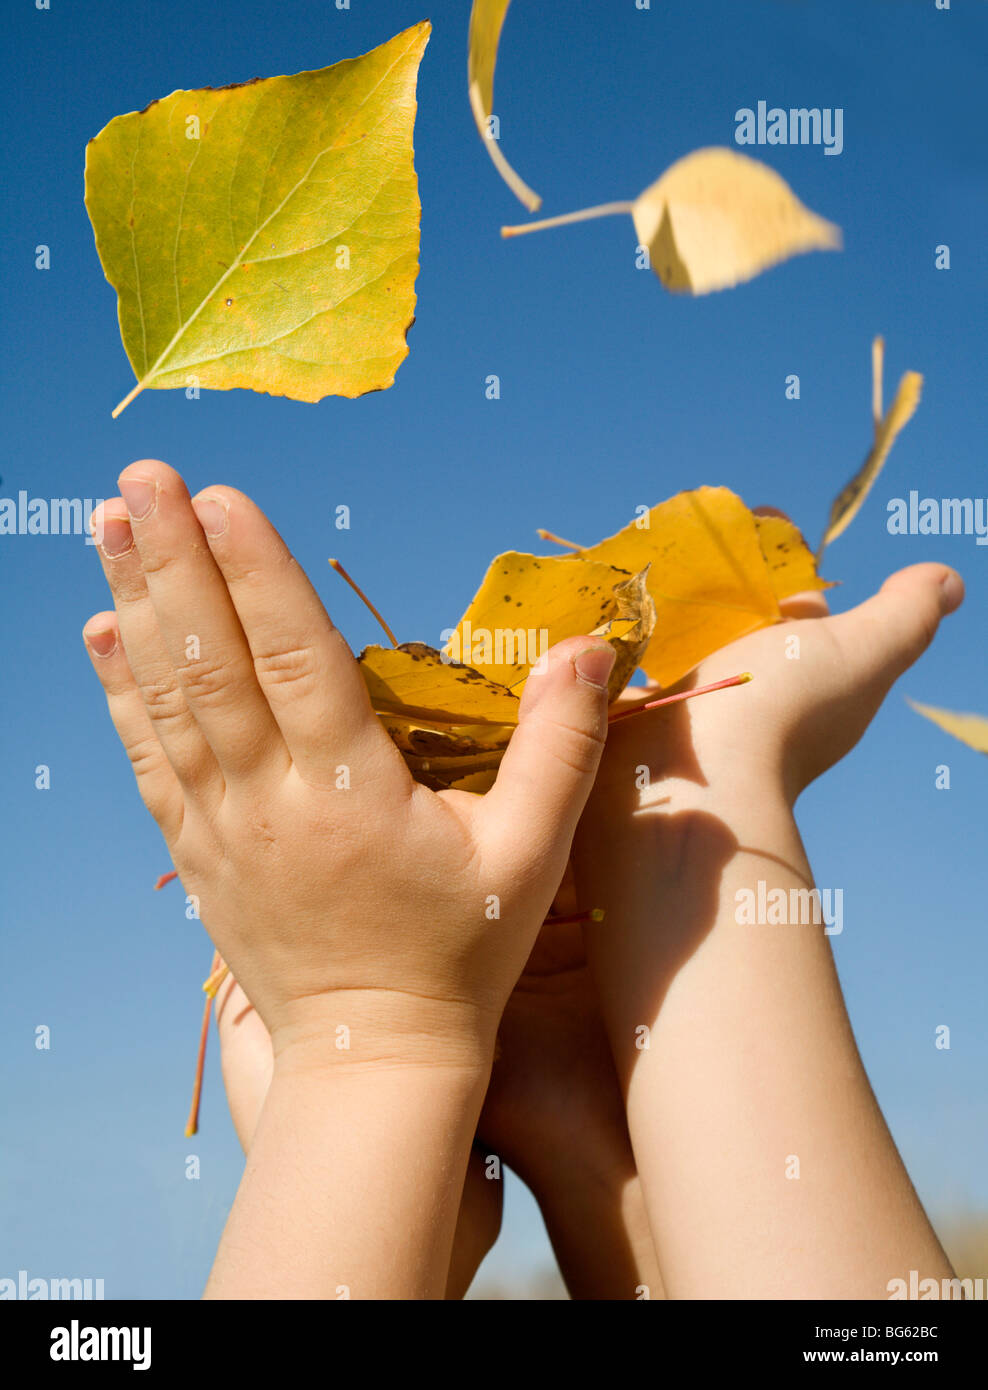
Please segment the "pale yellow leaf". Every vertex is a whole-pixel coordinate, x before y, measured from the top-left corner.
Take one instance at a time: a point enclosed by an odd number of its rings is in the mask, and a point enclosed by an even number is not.
[[[988,718],[974,713],[957,712],[916,702],[907,697],[907,703],[917,712],[957,739],[983,754],[988,754]]]
[[[764,164],[730,149],[714,147],[696,150],[675,163],[632,203],[632,215],[640,244],[648,247],[652,268],[667,289],[697,295],[733,286],[798,253],[840,248],[841,230],[804,207],[781,176]]]
[[[489,123],[493,112],[493,85],[501,32],[510,0],[474,0],[470,20],[468,47],[468,83],[470,104],[478,130],[494,164],[502,178],[529,211],[534,213],[541,205],[541,198],[519,176],[502,154],[499,140],[492,135]]]
[[[845,531],[859,511],[885,463],[897,436],[915,413],[920,400],[923,377],[918,373],[910,371],[903,375],[895,397],[888,411],[876,428],[873,445],[860,469],[838,495],[832,504],[828,521],[817,555],[818,562],[826,546]],[[877,376],[873,394],[875,404],[879,405],[881,397],[881,352],[877,352],[875,359]]]

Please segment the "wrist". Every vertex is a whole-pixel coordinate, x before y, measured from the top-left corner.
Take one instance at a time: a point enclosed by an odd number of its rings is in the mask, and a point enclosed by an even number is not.
[[[280,1017],[271,1029],[275,1074],[319,1077],[357,1071],[372,1071],[385,1068],[459,1073],[486,1083],[493,1056],[497,1022],[485,1008],[460,1001],[433,999],[389,989],[343,989],[292,1002],[279,1010]]]

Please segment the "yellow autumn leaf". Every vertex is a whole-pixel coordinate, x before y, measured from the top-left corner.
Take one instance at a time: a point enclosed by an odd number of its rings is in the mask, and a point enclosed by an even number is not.
[[[770,582],[775,596],[780,602],[796,594],[833,588],[832,582],[823,579],[817,574],[816,561],[800,531],[789,519],[783,516],[755,514],[755,521],[759,543],[768,568]]]
[[[647,568],[615,585],[613,592],[616,606],[614,616],[591,631],[590,635],[605,638],[615,650],[616,659],[608,681],[609,697],[612,702],[621,694],[640,665],[654,632],[656,619],[655,606],[647,588],[648,572]]]
[[[613,646],[617,657],[609,682],[610,699],[616,699],[635,671],[654,629],[654,609],[642,575],[629,576],[606,565],[568,564],[564,575],[556,568],[558,561],[511,555],[499,557],[491,568],[501,582],[507,570],[501,561],[537,561],[538,568],[522,563],[513,567],[517,593],[532,587],[532,575],[543,574],[542,606],[553,615],[553,625],[531,630],[473,628],[467,618],[443,653],[420,642],[391,647],[368,646],[357,659],[374,710],[416,779],[435,789],[470,782],[465,790],[483,791],[491,782],[517,723],[521,691],[551,645],[567,636],[585,634],[601,637]],[[450,652],[462,646],[485,670],[454,660]],[[604,587],[590,592],[591,579]],[[474,612],[487,613],[484,600]]]
[[[445,723],[434,724],[390,713],[382,713],[378,717],[396,745],[415,779],[435,789],[461,784],[464,779],[481,773],[489,777],[488,785],[492,784],[502,757],[516,725],[487,724],[471,725]],[[468,790],[486,790],[487,786],[469,786]]]
[[[698,295],[734,286],[795,255],[814,250],[840,249],[841,230],[805,207],[780,175],[763,163],[724,147],[698,149],[673,164],[657,181],[631,202],[613,202],[533,223],[502,228],[502,237],[511,237],[602,217],[626,213],[631,214],[640,246],[647,248],[651,267],[667,290]]]
[[[141,390],[196,387],[224,390],[240,387],[311,402],[332,394],[353,397],[389,386],[408,351],[406,335],[414,317],[420,213],[412,144],[418,67],[430,33],[429,23],[420,23],[363,56],[322,69],[214,89],[175,92],[140,111],[116,117],[87,146],[86,201],[104,274],[117,293],[121,336],[138,382],[113,413],[117,415]]]
[[[988,754],[988,718],[974,713],[957,712],[930,706],[912,700],[907,697],[907,703],[917,712],[957,739],[983,754]]]
[[[714,651],[745,634],[778,621],[781,616],[753,515],[739,498],[727,488],[706,487],[679,494],[649,511],[616,535],[581,551],[577,558],[648,571],[647,586],[656,610],[655,631],[641,663],[649,677],[663,686],[672,685]]]
[[[884,355],[884,342],[879,336],[873,342],[873,400],[874,438],[872,446],[862,466],[834,500],[817,555],[818,561],[827,546],[847,529],[858,513],[885,463],[897,436],[913,416],[920,401],[923,377],[915,371],[906,372],[901,379],[894,399],[887,413],[882,416],[882,374]]]
[[[413,642],[393,648],[370,645],[357,657],[374,711],[417,716],[428,721],[460,724],[481,723],[504,724],[517,722],[518,697],[501,683],[467,664],[453,661],[425,644]]]
[[[639,242],[649,249],[651,267],[667,289],[697,295],[734,286],[799,253],[840,248],[841,230],[805,208],[780,175],[766,165],[730,149],[713,147],[697,150],[678,161],[633,202],[632,215]]]
[[[509,551],[495,558],[445,649],[450,656],[466,659],[499,684],[520,693],[532,665],[548,648],[571,636],[595,634],[614,620],[625,621],[620,640],[630,637],[631,645],[639,644],[642,631],[650,638],[654,619],[644,584],[626,568],[558,556],[544,557]],[[615,673],[627,663],[616,662]],[[625,675],[625,684],[635,667]]]
[[[470,18],[468,46],[468,87],[470,104],[478,130],[494,164],[504,181],[531,213],[541,207],[541,199],[519,176],[502,154],[498,137],[492,132],[491,123],[493,112],[493,86],[500,36],[510,0],[474,0]]]

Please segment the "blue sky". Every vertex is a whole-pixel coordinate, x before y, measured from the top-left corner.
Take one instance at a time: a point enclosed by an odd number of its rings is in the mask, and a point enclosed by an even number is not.
[[[844,252],[799,258],[734,291],[697,300],[672,297],[635,264],[632,224],[618,218],[504,243],[497,228],[527,216],[498,178],[475,133],[466,98],[467,1],[352,0],[351,8],[270,0],[54,0],[46,13],[25,0],[5,13],[3,185],[5,189],[2,496],[113,496],[118,470],[137,457],[165,458],[196,488],[227,481],[249,491],[282,531],[355,648],[376,637],[371,620],[325,563],[336,552],[404,638],[432,641],[459,616],[494,553],[537,547],[536,526],[590,541],[619,529],[637,506],[707,482],[786,509],[816,543],[832,496],[861,461],[870,431],[870,341],[887,337],[886,395],[908,367],[925,374],[924,402],[856,523],[826,556],[837,608],[859,602],[893,569],[927,558],[954,563],[967,581],[968,603],[888,701],[861,747],[803,799],[799,818],[819,882],[845,888],[845,930],[835,947],[853,1024],[876,1091],[921,1194],[935,1214],[988,1205],[983,847],[988,765],[911,712],[901,697],[985,711],[988,550],[969,537],[889,536],[885,502],[909,494],[985,498],[986,189],[982,107],[988,14],[973,3],[893,0],[657,0],[644,12],[630,0],[516,0],[507,19],[495,92],[504,152],[543,197],[546,215],[635,195],[689,149],[733,142],[736,109],[757,104],[843,108],[844,152],[833,158],[814,146],[757,149],[809,206],[844,228]],[[149,891],[169,856],[138,799],[78,633],[107,597],[96,554],[78,537],[0,536],[4,605],[2,1043],[4,1140],[0,1157],[0,1273],[103,1276],[108,1296],[198,1296],[241,1168],[212,1050],[201,1135],[182,1137],[209,944],[177,891]],[[394,388],[361,399],[305,405],[248,393],[144,392],[116,422],[109,411],[133,384],[83,203],[84,144],[113,117],[173,91],[319,67],[363,52],[425,16],[435,27],[421,70],[415,146],[423,213],[417,320]],[[548,1260],[530,1205],[514,1188],[493,1274],[514,1281]],[[950,1052],[932,1046],[938,1024],[952,1028]],[[934,789],[934,768],[949,763],[951,790]],[[352,508],[349,533],[332,525],[338,504]],[[201,1180],[185,1180],[186,1154],[200,1155]],[[950,245],[951,270],[934,269],[936,245]],[[800,374],[801,400],[785,400],[787,374]],[[51,767],[51,790],[35,790],[35,766]],[[51,246],[51,270],[33,267],[39,243]],[[485,377],[501,377],[501,400],[485,399]],[[51,1051],[33,1046],[39,1024],[51,1027]]]

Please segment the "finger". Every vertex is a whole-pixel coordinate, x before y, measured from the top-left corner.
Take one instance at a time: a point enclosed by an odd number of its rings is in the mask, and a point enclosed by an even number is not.
[[[186,702],[160,632],[149,595],[124,500],[116,497],[105,502],[93,512],[92,526],[103,568],[116,606],[119,629],[127,661],[160,744],[181,782],[187,786],[193,783],[203,792],[212,783],[223,784],[218,765]]]
[[[825,594],[820,590],[804,591],[779,600],[779,608],[784,619],[809,619],[829,616],[830,609]]]
[[[956,610],[964,599],[964,584],[957,572],[942,564],[924,563],[901,570],[887,579],[877,594],[856,608],[833,619],[834,629],[855,666],[858,679],[873,679],[886,689],[919,658],[932,641],[942,618]]]
[[[171,839],[181,826],[184,800],[181,787],[160,743],[129,666],[120,637],[116,613],[104,612],[91,617],[83,629],[84,641],[95,671],[105,693],[112,722],[133,768],[141,798],[167,838]]]
[[[224,578],[213,558],[183,480],[176,471],[158,460],[143,460],[126,468],[118,481],[130,514],[130,521],[148,591],[162,638],[187,703],[227,780],[269,767],[272,758],[279,757],[287,767],[288,755],[273,716],[258,684],[249,648]]]
[[[561,877],[574,831],[596,775],[607,732],[608,691],[607,682],[614,660],[614,649],[599,639],[574,637],[557,644],[548,654],[544,670],[529,675],[519,711],[519,723],[502,760],[495,785],[484,799],[483,815],[516,844],[539,846],[550,859],[559,858]]]
[[[350,648],[331,621],[319,597],[273,526],[249,498],[230,487],[211,487],[193,499],[192,504],[204,530],[212,554],[224,578],[250,648],[257,679],[301,777],[323,784],[332,782],[341,763],[349,766],[351,758],[377,759],[377,769],[388,769],[396,776],[409,780],[400,756],[371,710],[367,691]]]

